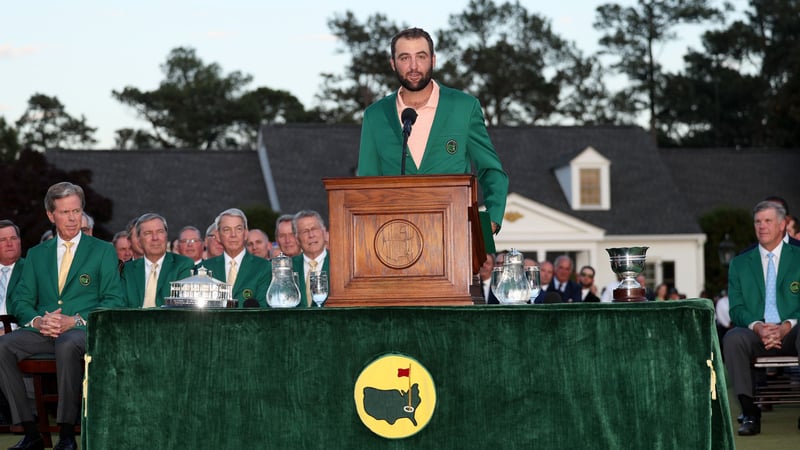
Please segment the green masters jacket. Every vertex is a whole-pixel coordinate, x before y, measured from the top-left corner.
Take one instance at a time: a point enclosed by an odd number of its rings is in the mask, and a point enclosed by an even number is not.
[[[270,262],[264,259],[245,252],[241,265],[237,272],[236,280],[232,290],[232,295],[234,299],[238,300],[238,307],[242,308],[245,301],[252,298],[258,301],[259,307],[267,307],[266,296],[267,290],[272,278]],[[212,272],[212,277],[218,280],[226,282],[227,272],[225,266],[225,254],[205,260],[199,264]]]
[[[409,153],[406,158],[406,173],[410,175],[453,174],[471,174],[474,166],[483,194],[484,201],[492,222],[501,226],[505,209],[509,181],[489,137],[480,105],[476,98],[463,92],[440,85],[440,96],[425,151],[418,169]],[[399,120],[396,104],[397,91],[374,103],[365,110],[362,126],[357,175],[365,176],[400,175],[401,169],[402,125]]]
[[[306,286],[304,273],[304,257],[302,253],[293,257],[292,258],[293,273],[294,272],[298,274],[298,285],[301,295],[301,301],[298,307],[308,307],[308,298],[306,294]],[[329,284],[330,282],[330,252],[326,250],[326,255],[321,269],[320,270],[328,272],[329,276]],[[312,306],[317,306],[313,303],[312,301]]]
[[[173,253],[167,252],[160,268],[156,289],[156,307],[164,305],[164,298],[171,295],[171,283],[191,276],[194,263],[190,258]],[[143,304],[146,286],[145,262],[144,257],[129,261],[125,265],[121,277],[127,306],[133,308],[141,308]]]
[[[7,282],[5,295],[6,301],[6,310],[7,314],[11,314],[12,309],[11,304],[13,300],[12,294],[16,286],[19,282],[24,266],[25,258],[19,258],[15,263],[13,271],[9,275],[8,281]]]
[[[730,316],[733,323],[739,327],[748,327],[750,323],[757,321],[764,321],[765,299],[765,280],[760,251],[755,248],[739,255],[732,260],[729,269],[729,294]],[[793,319],[800,321],[800,247],[782,243],[781,254],[776,281],[776,296],[778,313],[782,321]]]
[[[62,308],[62,314],[69,315],[80,314],[85,320],[91,311],[103,307],[125,307],[118,267],[117,253],[111,244],[87,235],[83,234],[78,245],[62,292],[58,294],[57,239],[51,239],[32,248],[28,251],[21,278],[14,291],[10,314],[15,315],[20,325],[28,323],[37,316]],[[28,329],[36,331],[33,327]]]

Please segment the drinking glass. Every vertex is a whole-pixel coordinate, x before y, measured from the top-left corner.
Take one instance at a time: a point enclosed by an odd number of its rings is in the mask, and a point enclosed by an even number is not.
[[[497,287],[503,273],[503,266],[497,266],[492,268],[490,287],[491,291],[497,296]]]
[[[317,272],[311,272],[310,277],[310,289],[312,296],[312,300],[316,303],[318,307],[322,307],[328,296],[328,275],[326,271],[321,271]]]
[[[524,268],[526,275],[530,288],[530,303],[533,304],[535,299],[539,295],[541,288],[539,267],[535,266],[529,266]]]

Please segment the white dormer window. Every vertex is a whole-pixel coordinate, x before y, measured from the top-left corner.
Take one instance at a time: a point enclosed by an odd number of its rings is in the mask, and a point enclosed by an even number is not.
[[[607,210],[611,208],[610,187],[610,161],[592,147],[587,147],[566,165],[556,169],[555,174],[564,193],[571,206],[575,210]]]
[[[601,195],[602,191],[601,184],[601,169],[594,167],[578,168],[579,176],[579,183],[580,187],[579,200],[581,206],[588,207],[602,207]]]

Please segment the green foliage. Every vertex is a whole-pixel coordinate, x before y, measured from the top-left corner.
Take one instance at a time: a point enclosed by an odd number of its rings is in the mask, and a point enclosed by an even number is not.
[[[730,145],[792,147],[800,141],[800,71],[800,1],[781,1],[752,0],[745,20],[736,21],[723,30],[706,32],[703,38],[705,53],[690,53],[686,56],[687,70],[681,83],[691,86],[697,94],[685,99],[683,105],[669,104],[670,111],[680,123],[688,124],[690,129],[685,138],[688,145]],[[685,108],[691,108],[701,114],[706,113],[706,119],[686,114]]]
[[[577,49],[554,33],[548,21],[540,16],[528,13],[518,2],[497,4],[490,0],[472,0],[463,13],[449,16],[450,29],[440,31],[426,30],[434,35],[436,59],[434,77],[449,86],[468,91],[480,99],[488,123],[498,125],[529,124],[559,116],[580,123],[610,123],[615,120],[602,78],[603,69],[596,58],[584,58]],[[407,26],[394,24],[381,14],[373,14],[363,24],[349,11],[330,20],[328,26],[344,47],[338,50],[351,56],[343,75],[323,73],[324,82],[317,98],[324,121],[331,123],[354,123],[360,121],[363,110],[377,99],[397,89],[398,83],[389,63],[391,38]]]
[[[287,121],[307,121],[316,120],[313,115],[306,113],[299,101],[289,93],[262,87],[252,91],[245,90],[252,80],[252,76],[236,71],[224,75],[220,66],[216,63],[206,64],[198,57],[194,49],[179,47],[171,51],[162,67],[165,77],[156,90],[146,92],[131,86],[112,93],[117,100],[135,109],[137,113],[151,125],[152,129],[147,131],[122,129],[117,131],[117,145],[122,148],[146,145],[150,147],[215,149],[224,148],[254,148],[259,126],[264,123]]]
[[[375,101],[396,89],[396,78],[390,67],[390,41],[395,34],[407,26],[398,26],[384,15],[378,14],[369,17],[364,23],[360,23],[350,10],[341,15],[337,14],[328,23],[329,28],[342,44],[343,48],[338,49],[338,53],[349,53],[352,62],[345,66],[344,74],[322,73],[323,81],[320,92],[316,97],[320,105],[320,114],[326,123],[354,123],[360,120],[364,109]]]
[[[706,289],[710,292],[716,294],[727,288],[727,267],[722,265],[719,256],[720,243],[725,239],[726,235],[734,243],[736,254],[752,245],[755,241],[752,213],[744,209],[727,207],[719,207],[700,217],[699,223],[707,238],[704,248],[705,271]]]
[[[635,111],[649,110],[651,132],[656,136],[656,112],[658,93],[664,83],[661,66],[654,56],[654,48],[656,44],[669,42],[678,38],[674,30],[677,25],[685,23],[698,23],[709,20],[722,18],[722,12],[711,5],[712,0],[639,0],[636,6],[624,7],[618,4],[605,4],[598,7],[594,27],[604,33],[599,42],[605,48],[604,52],[618,58],[612,67],[629,78],[630,86],[628,90],[632,107]]]
[[[96,130],[87,124],[85,117],[76,118],[67,113],[64,106],[55,96],[51,97],[38,93],[31,96],[26,110],[16,123],[17,131],[20,141],[24,147],[39,151],[43,151],[49,148],[84,148],[97,142],[93,136]]]
[[[575,50],[552,31],[549,21],[538,15],[529,13],[518,2],[497,4],[489,0],[472,0],[461,14],[449,16],[450,29],[445,33],[439,32],[440,52],[450,63],[451,78],[454,74],[458,83],[480,100],[488,123],[496,125],[532,124],[554,114],[558,105],[563,81],[568,80],[569,65],[577,58]]]
[[[17,157],[21,148],[18,138],[18,134],[15,128],[7,123],[3,117],[0,117],[0,162],[13,162]]]

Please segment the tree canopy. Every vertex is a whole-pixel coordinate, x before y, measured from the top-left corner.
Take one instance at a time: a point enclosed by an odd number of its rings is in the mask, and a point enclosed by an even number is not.
[[[26,111],[16,122],[17,134],[26,147],[39,151],[43,151],[48,148],[84,148],[92,145],[97,142],[94,136],[96,129],[87,124],[85,117],[76,118],[67,113],[64,105],[54,96],[52,97],[38,93],[30,97]]]
[[[470,93],[480,99],[488,125],[586,124],[634,124],[645,117],[660,146],[797,146],[800,136],[800,1],[750,0],[745,10],[733,15],[732,8],[725,0],[641,0],[623,5],[612,2],[598,6],[593,26],[601,32],[599,53],[587,54],[554,31],[548,19],[528,10],[517,1],[469,0],[464,9],[449,16],[445,29],[428,30],[434,37],[437,59],[434,77],[444,84]],[[388,62],[391,37],[408,25],[396,23],[380,12],[361,19],[350,10],[332,15],[327,25],[340,44],[336,51],[349,57],[341,72],[324,71],[314,105],[308,110],[292,93],[263,86],[251,87],[253,77],[240,71],[224,72],[218,63],[205,63],[193,48],[177,47],[170,52],[161,67],[165,77],[153,91],[130,86],[111,92],[114,98],[135,110],[150,126],[142,129],[124,128],[116,130],[116,149],[157,148],[241,149],[254,147],[261,124],[294,122],[359,123],[365,108],[399,86]],[[13,125],[0,118],[0,160],[14,160],[22,148],[85,148],[95,144],[94,129],[83,116],[73,118],[57,98],[37,93],[30,98],[27,110]],[[699,24],[707,28],[700,48],[686,48],[683,68],[665,70],[657,50],[679,38],[680,25]],[[621,87],[609,88],[619,74],[627,80]]]
[[[306,113],[301,103],[288,92],[261,87],[251,91],[246,89],[252,80],[251,76],[235,71],[225,75],[217,63],[205,64],[192,48],[178,47],[171,51],[162,67],[165,78],[156,90],[146,91],[130,86],[112,93],[117,100],[135,109],[138,114],[152,126],[149,130],[122,129],[117,131],[117,144],[124,148],[145,144],[156,144],[164,148],[182,147],[203,149],[226,148],[253,148],[259,125],[266,123],[292,121],[308,121],[313,117]]]

